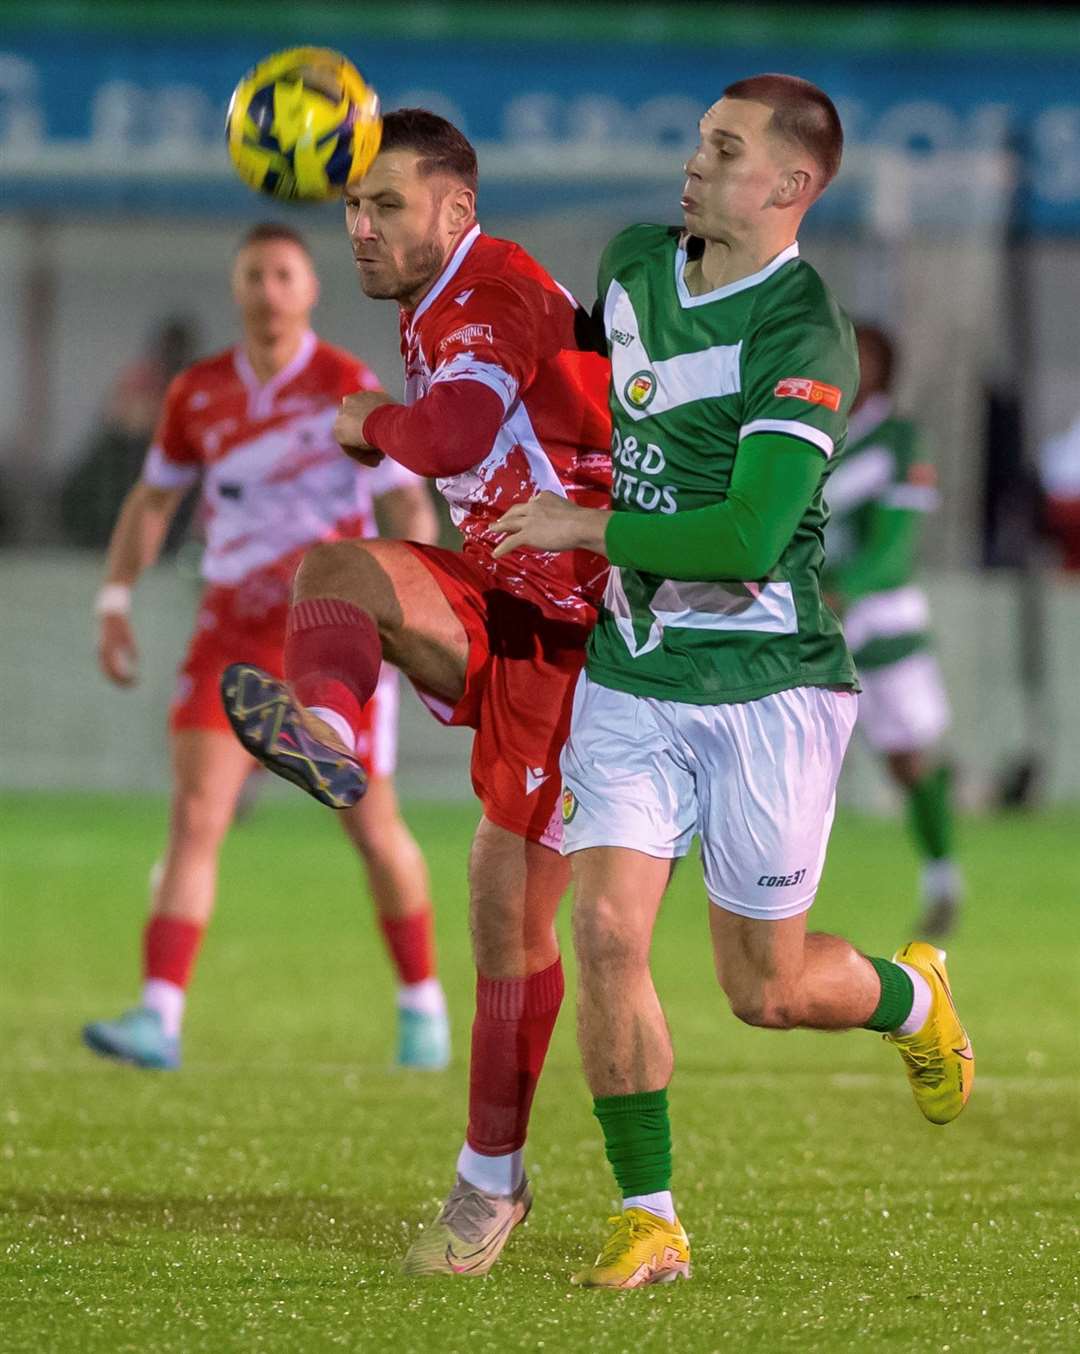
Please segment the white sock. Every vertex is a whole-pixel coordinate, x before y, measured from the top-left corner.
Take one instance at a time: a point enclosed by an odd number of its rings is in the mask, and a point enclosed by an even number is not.
[[[961,901],[963,893],[963,883],[961,874],[955,862],[949,858],[925,862],[921,877],[921,887],[923,899],[930,903],[945,900]]]
[[[396,1000],[399,1009],[431,1016],[440,1016],[446,1014],[446,1004],[444,992],[437,977],[430,977],[416,983],[403,985],[398,988]]]
[[[347,720],[337,711],[325,707],[315,706],[307,707],[309,712],[329,726],[338,736],[347,751],[351,753],[355,752],[355,735]]]
[[[919,1031],[925,1024],[929,1016],[932,1002],[932,993],[929,985],[923,975],[916,969],[906,964],[898,964],[908,975],[912,981],[914,990],[914,1000],[912,1010],[908,1017],[894,1033],[901,1035],[908,1035]]]
[[[676,1215],[671,1191],[661,1191],[642,1195],[625,1196],[623,1200],[623,1211],[633,1207],[640,1208],[671,1223],[675,1223]]]
[[[520,1184],[524,1176],[523,1161],[523,1149],[504,1154],[492,1156],[477,1153],[466,1143],[462,1148],[457,1161],[457,1173],[472,1185],[488,1193],[505,1196],[511,1195]]]
[[[185,992],[183,988],[163,979],[149,978],[143,984],[141,1002],[142,1006],[158,1013],[161,1019],[164,1033],[167,1038],[179,1038],[185,1003]]]

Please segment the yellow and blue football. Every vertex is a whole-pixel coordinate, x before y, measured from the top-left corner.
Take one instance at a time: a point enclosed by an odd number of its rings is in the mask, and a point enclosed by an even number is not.
[[[279,199],[303,201],[325,201],[340,195],[349,181],[364,174],[378,153],[382,129],[378,96],[347,57],[328,49],[301,46],[271,55],[242,77],[231,97],[225,121],[229,155],[240,178],[254,189]]]

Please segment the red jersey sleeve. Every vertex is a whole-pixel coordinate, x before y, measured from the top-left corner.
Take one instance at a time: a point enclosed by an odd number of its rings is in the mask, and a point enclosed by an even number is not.
[[[189,394],[184,372],[169,384],[156,430],[143,467],[141,480],[154,488],[165,489],[187,488],[198,479],[202,459],[199,451],[188,439],[186,428],[186,407]]]

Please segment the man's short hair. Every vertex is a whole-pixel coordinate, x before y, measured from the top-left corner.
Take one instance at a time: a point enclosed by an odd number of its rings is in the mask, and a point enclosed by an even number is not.
[[[879,380],[876,389],[886,393],[891,393],[896,359],[895,346],[890,336],[881,328],[875,325],[859,321],[855,326],[856,340],[861,345],[865,345],[873,355],[879,369]]]
[[[311,259],[311,250],[306,240],[298,231],[286,224],[277,222],[261,222],[251,227],[241,239],[237,247],[237,252],[256,244],[274,241],[285,241],[298,247]]]
[[[478,172],[476,152],[464,134],[446,119],[428,110],[420,108],[405,108],[394,111],[384,116],[380,151],[411,150],[419,155],[418,171],[423,176],[440,173],[454,177],[475,193],[478,185]]]
[[[843,148],[843,130],[834,102],[819,88],[803,78],[781,74],[763,74],[734,82],[723,91],[724,97],[759,102],[771,108],[770,130],[794,142],[810,153],[821,172],[820,192],[832,181],[840,166]]]

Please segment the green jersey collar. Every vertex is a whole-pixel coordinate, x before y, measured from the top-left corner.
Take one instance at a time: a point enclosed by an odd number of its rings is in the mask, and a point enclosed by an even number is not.
[[[759,284],[767,279],[786,263],[799,256],[799,246],[796,240],[757,272],[698,296],[690,295],[684,279],[684,271],[687,259],[686,249],[682,244],[678,245],[675,255],[675,282],[680,304],[684,309],[708,304],[722,300]]]

